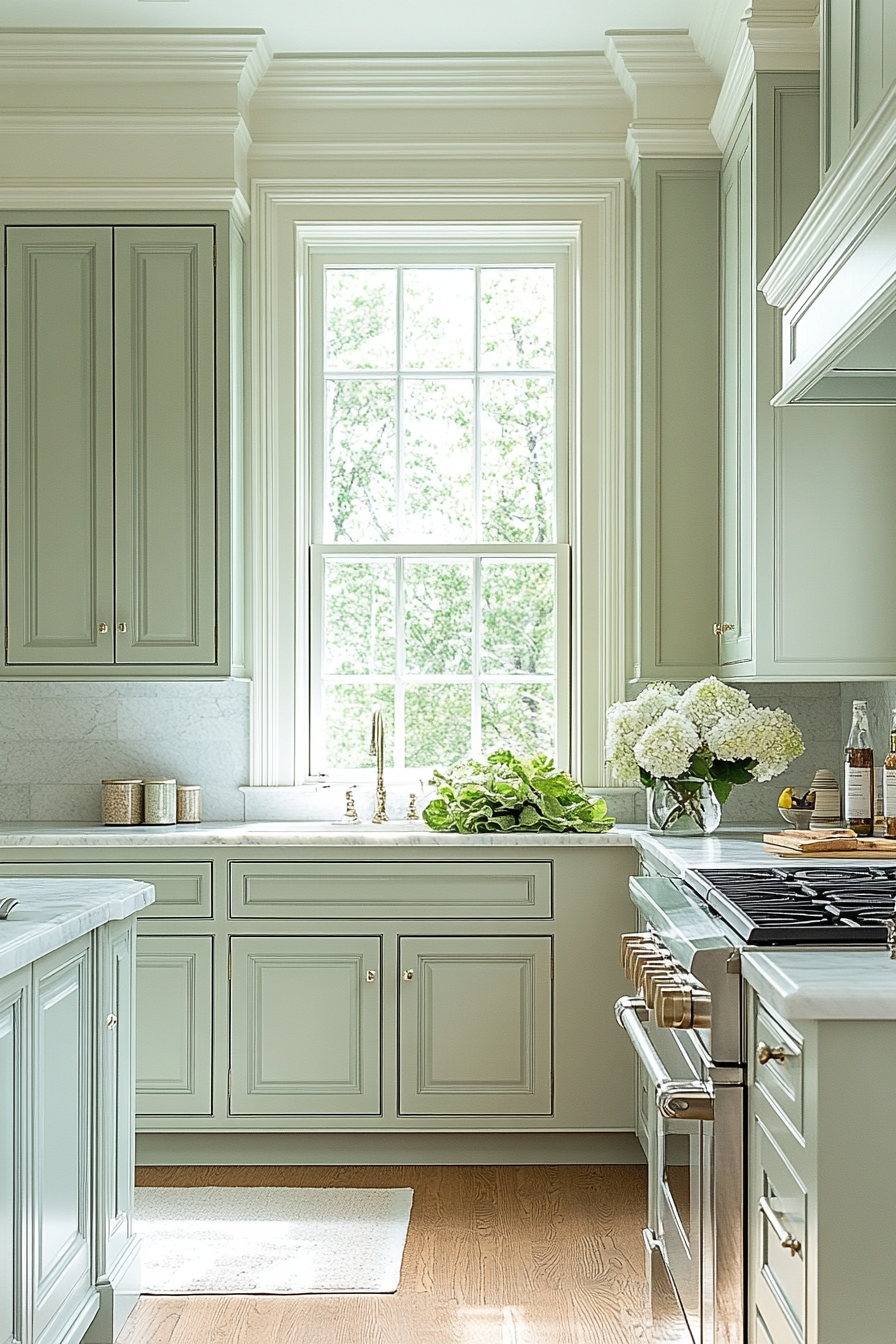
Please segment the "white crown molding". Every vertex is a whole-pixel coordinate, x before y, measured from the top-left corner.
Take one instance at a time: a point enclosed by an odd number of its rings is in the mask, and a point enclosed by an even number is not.
[[[605,56],[599,52],[587,53],[519,53],[471,55],[275,56],[253,98],[253,110],[379,106],[386,107],[477,107],[486,106],[623,108],[626,102]]]
[[[627,132],[626,151],[633,172],[641,159],[652,158],[719,158],[719,149],[714,138],[707,127],[698,123],[691,126],[680,123],[665,126],[651,125],[643,126],[633,123]]]
[[[258,209],[258,201],[264,201],[268,209],[287,204],[313,204],[332,203],[335,208],[356,204],[503,203],[599,203],[607,199],[607,194],[627,184],[627,177],[609,178],[602,176],[591,178],[511,178],[492,180],[429,177],[417,183],[405,179],[353,179],[347,183],[325,178],[297,180],[293,178],[264,179],[254,176],[252,184],[253,209]]]
[[[241,103],[248,104],[273,55],[266,34],[260,29],[233,30],[147,29],[0,29],[0,80],[9,83],[55,83],[130,84],[136,82],[222,82],[234,85]]]
[[[248,202],[232,180],[209,180],[199,183],[168,179],[144,179],[137,181],[98,179],[80,179],[72,182],[57,178],[39,179],[17,179],[5,178],[0,181],[0,208],[44,210],[86,209],[225,210],[232,212],[242,224],[249,219]]]
[[[896,88],[895,84],[889,90],[837,168],[830,176],[758,286],[774,307],[789,308],[827,273],[837,269],[861,242],[887,205],[896,197],[896,162],[893,151],[893,126],[896,122]]]
[[[704,61],[686,30],[613,30],[607,33],[606,52],[619,81],[632,102],[633,118],[626,137],[626,150],[633,172],[641,158],[718,157],[718,148],[708,130],[708,124],[717,100],[720,82],[716,74]]]
[[[765,71],[795,71],[818,70],[820,58],[816,0],[810,0],[784,8],[769,8],[770,0],[763,0],[762,4],[754,4],[744,17],[732,57],[725,76],[710,128],[720,149],[725,150],[734,131],[755,73]]]
[[[245,135],[245,122],[238,112],[228,110],[217,112],[202,109],[154,110],[144,108],[133,110],[118,107],[109,109],[28,110],[0,110],[0,134],[83,135],[179,134],[186,135]]]
[[[254,141],[250,153],[252,164],[312,160],[460,160],[544,160],[625,162],[625,148],[621,139],[600,139],[589,135],[572,133],[563,137],[547,136],[540,138],[527,137],[511,141],[499,141],[486,135],[461,139],[445,137],[422,137],[417,140],[388,140],[375,136],[334,141]]]

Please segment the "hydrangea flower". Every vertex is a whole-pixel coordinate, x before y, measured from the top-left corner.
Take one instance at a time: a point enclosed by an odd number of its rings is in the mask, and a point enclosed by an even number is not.
[[[707,746],[719,760],[754,760],[756,764],[752,770],[754,779],[761,782],[771,779],[782,772],[792,760],[804,752],[804,743],[800,731],[790,716],[784,710],[748,706],[738,717],[724,719],[708,732],[706,738]]]
[[[634,747],[634,756],[640,767],[650,776],[675,778],[687,770],[692,754],[701,747],[701,740],[693,723],[675,710],[667,709],[652,725],[645,730]]]
[[[710,729],[721,720],[736,718],[751,706],[746,692],[726,684],[714,677],[709,677],[689,687],[681,697],[678,707],[679,711],[686,716],[701,730]]]
[[[633,753],[634,745],[650,722],[650,716],[644,714],[636,702],[618,702],[607,711],[608,728],[606,746],[606,760],[619,782],[630,782],[639,780],[639,769]]]
[[[649,685],[641,692],[633,703],[638,707],[642,714],[645,726],[660,716],[666,709],[675,708],[680,708],[681,695],[675,686],[667,682],[656,682]]]

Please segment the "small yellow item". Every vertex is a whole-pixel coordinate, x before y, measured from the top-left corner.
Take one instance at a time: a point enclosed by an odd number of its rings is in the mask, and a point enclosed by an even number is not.
[[[778,807],[788,809],[793,806],[794,790],[790,787],[783,790],[778,800]]]

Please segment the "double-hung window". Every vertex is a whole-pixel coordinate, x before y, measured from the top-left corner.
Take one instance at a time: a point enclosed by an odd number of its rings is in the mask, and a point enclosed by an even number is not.
[[[565,253],[530,238],[451,239],[443,234],[438,247],[394,240],[316,248],[307,275],[305,388],[311,473],[309,771],[339,777],[368,766],[369,712],[379,705],[387,720],[387,765],[407,778],[506,746],[518,754],[546,753],[565,763],[569,748],[569,600],[568,493],[570,297]]]

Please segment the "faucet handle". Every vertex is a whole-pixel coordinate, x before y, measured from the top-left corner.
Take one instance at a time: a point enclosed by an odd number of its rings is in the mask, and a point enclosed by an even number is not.
[[[419,821],[420,817],[417,810],[416,803],[416,794],[412,791],[409,795],[409,802],[406,814],[406,820],[411,821]]]
[[[354,794],[354,785],[347,790],[345,795],[346,803],[346,808],[344,816],[345,821],[353,823],[359,823],[359,816],[356,809]]]

